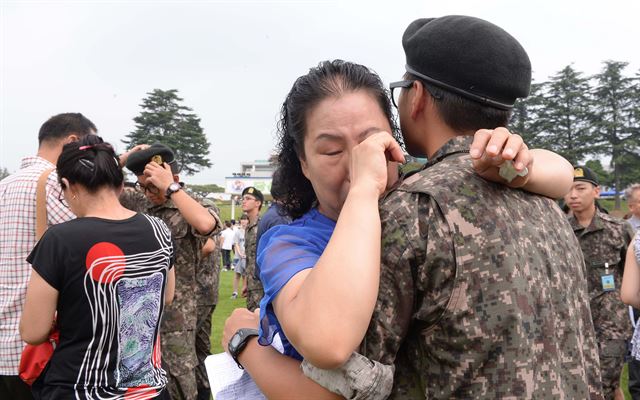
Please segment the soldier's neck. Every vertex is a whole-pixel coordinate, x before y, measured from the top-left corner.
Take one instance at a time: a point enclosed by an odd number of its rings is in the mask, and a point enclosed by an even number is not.
[[[259,214],[259,210],[258,209],[247,212],[247,214],[249,218],[250,224],[254,224],[257,219]]]
[[[574,215],[579,224],[584,227],[588,227],[591,223],[594,217],[596,212],[596,208],[594,203],[594,205],[584,210],[580,211],[574,211]]]

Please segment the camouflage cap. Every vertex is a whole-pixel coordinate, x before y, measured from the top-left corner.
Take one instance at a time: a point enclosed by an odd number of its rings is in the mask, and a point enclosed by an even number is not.
[[[246,193],[256,198],[259,202],[264,202],[264,197],[262,193],[257,189],[251,186],[246,188],[242,191],[242,195],[243,197]]]
[[[154,143],[149,148],[132,153],[128,158],[126,163],[126,167],[137,176],[142,175],[145,167],[149,162],[154,161],[159,164],[166,163],[170,166],[173,174],[179,174],[179,168],[172,150],[164,144],[158,143]]]
[[[587,167],[583,166],[574,166],[574,181],[585,181],[591,183],[596,186],[600,186],[599,185],[598,179],[596,175],[592,170]]]

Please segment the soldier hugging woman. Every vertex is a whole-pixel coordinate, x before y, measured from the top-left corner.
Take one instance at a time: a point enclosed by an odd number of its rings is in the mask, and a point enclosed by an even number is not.
[[[389,97],[379,77],[365,66],[342,61],[325,61],[296,80],[282,107],[279,129],[278,184],[283,187],[282,208],[295,220],[289,225],[272,228],[261,238],[257,258],[265,292],[258,315],[238,308],[226,322],[222,344],[269,398],[497,398],[505,396],[548,398],[563,394],[568,398],[601,397],[597,354],[580,251],[571,227],[553,200],[570,190],[573,169],[565,159],[544,150],[528,150],[520,137],[496,126],[506,126],[515,99],[528,95],[531,73],[528,57],[518,42],[499,27],[473,17],[450,16],[413,21],[402,38],[408,63],[403,81],[392,83],[406,147],[411,155],[428,155],[429,163],[414,175],[398,180],[397,167],[404,159]],[[269,346],[277,335],[283,343],[284,355]],[[516,179],[502,178],[510,167]]]

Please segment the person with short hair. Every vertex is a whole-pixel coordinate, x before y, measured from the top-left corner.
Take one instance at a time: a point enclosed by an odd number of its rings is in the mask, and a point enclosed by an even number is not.
[[[245,232],[249,224],[249,218],[247,214],[243,214],[240,218],[240,225],[234,236],[234,253],[238,258],[238,262],[234,269],[233,291],[231,298],[236,299],[239,292],[243,293],[247,290],[246,265],[245,238]],[[241,288],[240,286],[240,282],[242,282]]]
[[[640,230],[640,183],[634,183],[628,187],[625,191],[625,195],[631,216],[629,217],[628,221],[634,229],[636,231]]]
[[[571,191],[563,198],[571,211],[569,221],[577,238],[585,260],[588,283],[591,314],[598,344],[600,366],[604,396],[608,399],[622,394],[619,385],[620,378],[628,346],[627,340],[632,329],[627,308],[619,298],[628,246],[635,233],[628,222],[600,211],[596,205],[600,192],[600,186],[596,174],[590,169],[584,166],[574,166],[574,181]]]
[[[220,234],[219,240],[222,253],[222,261],[225,271],[229,271],[231,268],[231,254],[233,247],[233,242],[234,232],[230,221],[225,221],[225,227]]]
[[[24,344],[20,337],[18,326],[24,303],[27,285],[31,272],[31,267],[25,260],[36,242],[36,189],[38,180],[45,171],[51,170],[46,181],[46,196],[47,226],[51,226],[74,219],[73,213],[58,200],[61,190],[57,177],[57,173],[53,170],[64,145],[97,132],[97,128],[90,120],[80,113],[63,113],[49,118],[41,127],[38,134],[38,150],[36,155],[22,158],[20,170],[0,181],[0,398],[15,399],[31,399],[29,387],[18,378],[18,368]]]
[[[126,165],[137,177],[137,186],[152,204],[148,210],[148,214],[159,218],[168,225],[175,242],[176,260],[176,292],[174,302],[166,308],[162,324],[161,334],[163,365],[169,376],[168,386],[170,395],[173,400],[194,399],[198,396],[198,361],[196,349],[198,269],[206,255],[202,250],[209,239],[219,231],[221,223],[218,216],[212,208],[203,206],[186,192],[179,180],[179,168],[173,151],[163,144],[157,143],[131,155]]]
[[[60,341],[46,367],[32,386],[34,397],[40,399],[102,398],[119,399],[132,398],[168,398],[165,388],[167,379],[160,356],[160,325],[165,304],[172,302],[174,290],[173,247],[170,230],[161,220],[123,208],[118,198],[123,188],[123,173],[112,147],[96,135],[89,135],[65,145],[57,162],[58,181],[62,188],[61,200],[79,218],[50,227],[27,258],[33,269],[27,291],[25,304],[20,323],[20,336],[28,344],[39,344],[47,341],[54,320],[60,332]]]
[[[280,186],[281,180],[278,175],[280,172],[276,169],[272,177],[272,184],[270,189],[270,193],[273,199],[268,209],[261,217],[257,227],[256,247],[259,248],[262,235],[270,229],[275,226],[291,223],[291,218],[285,213],[280,204],[282,195],[285,191]],[[259,280],[260,272],[260,266],[256,261],[256,267],[254,273],[254,278]]]
[[[247,310],[252,311],[258,308],[261,300],[264,294],[263,286],[259,278],[255,274],[256,265],[257,239],[257,228],[260,221],[260,212],[264,199],[263,193],[254,187],[246,187],[242,192],[241,198],[242,200],[242,210],[249,218],[249,223],[245,231],[245,246],[246,264],[245,275],[247,282],[246,288],[247,302]]]

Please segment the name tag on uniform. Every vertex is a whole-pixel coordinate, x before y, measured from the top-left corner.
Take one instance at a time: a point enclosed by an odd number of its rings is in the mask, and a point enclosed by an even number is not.
[[[602,275],[601,277],[602,287],[603,291],[611,291],[615,290],[615,284],[614,277],[611,273],[606,275]]]

